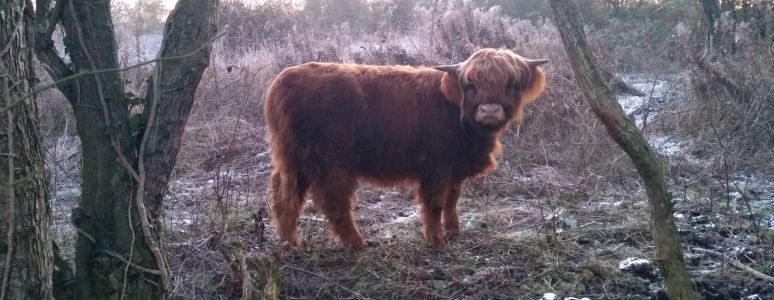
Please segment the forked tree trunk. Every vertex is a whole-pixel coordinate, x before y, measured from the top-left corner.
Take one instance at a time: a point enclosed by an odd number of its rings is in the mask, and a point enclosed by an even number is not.
[[[82,193],[77,209],[73,210],[72,221],[79,234],[76,249],[76,299],[161,299],[166,297],[171,276],[161,244],[158,218],[163,197],[180,145],[180,137],[202,73],[209,63],[210,41],[214,38],[218,0],[180,0],[168,19],[155,72],[148,85],[152,90],[144,101],[144,126],[130,126],[129,104],[120,74],[109,4],[108,0],[58,0],[52,5],[51,0],[37,0],[36,25],[36,53],[72,106],[76,116],[77,127],[82,146]],[[51,34],[57,22],[63,26],[65,33],[64,43],[72,65],[67,65],[54,49]]]
[[[562,38],[576,77],[591,108],[605,126],[609,134],[620,147],[629,155],[644,183],[648,197],[651,216],[651,223],[656,249],[656,259],[665,279],[667,296],[671,299],[699,299],[699,295],[686,269],[680,241],[672,213],[673,202],[666,186],[665,173],[661,163],[637,127],[623,112],[613,93],[606,85],[588,46],[584,32],[577,19],[577,9],[573,1],[565,0],[550,0],[550,5],[554,11],[555,21]]]
[[[31,7],[27,7],[25,0],[0,1],[0,235],[0,299],[52,299],[52,279],[53,259],[51,235],[51,216],[48,204],[48,184],[38,130],[37,107],[33,98],[11,106],[13,100],[30,93],[34,80],[31,32]]]

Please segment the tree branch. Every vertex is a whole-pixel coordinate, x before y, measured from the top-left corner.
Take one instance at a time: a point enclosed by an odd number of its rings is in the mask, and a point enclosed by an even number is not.
[[[150,64],[158,62],[182,59],[194,56],[203,49],[204,49],[221,37],[226,33],[222,33],[208,41],[200,47],[189,53],[177,56],[162,57],[146,61],[133,65],[125,67],[96,70],[91,70],[70,75],[62,78],[52,83],[44,85],[21,97],[15,100],[8,105],[0,109],[0,113],[2,113],[21,103],[22,101],[26,100],[43,91],[55,87],[61,87],[61,85],[78,78],[85,76],[111,72],[119,72],[133,69]],[[37,58],[41,58],[39,54]]]
[[[65,63],[58,53],[51,38],[54,30],[61,18],[64,7],[64,3],[69,0],[60,0],[56,1],[54,9],[50,10],[50,0],[37,0],[36,5],[34,30],[34,48],[36,55],[46,71],[52,78],[57,83],[47,88],[57,86],[71,103],[75,103],[76,95],[73,85],[64,79],[70,77],[74,72]],[[26,96],[16,101],[22,101],[29,97]],[[32,95],[39,92],[33,91]]]
[[[210,62],[211,45],[207,42],[216,36],[217,12],[218,1],[206,0],[186,0],[179,3],[166,23],[164,40],[158,56],[165,57],[187,52],[204,47],[197,55],[174,61],[164,62],[162,71],[156,79],[150,78],[146,86],[148,87],[144,98],[147,103],[146,108],[151,108],[150,101],[155,101],[156,110],[155,117],[151,118],[151,109],[144,109],[143,119],[147,121],[145,134],[148,138],[143,157],[145,165],[154,167],[148,169],[146,174],[145,199],[151,217],[155,218],[160,210],[164,192],[175,164],[186,122],[190,113],[196,91],[203,74]],[[158,84],[159,89],[151,88]],[[158,79],[158,83],[152,81]]]
[[[50,40],[55,29],[62,15],[64,8],[64,2],[68,0],[60,0],[56,2],[52,12],[49,15],[47,19],[48,23],[46,29],[43,33],[45,38]],[[41,0],[46,2],[49,0]]]
[[[752,268],[744,264],[737,260],[731,258],[719,252],[712,250],[700,248],[692,248],[694,251],[707,254],[714,257],[718,258],[728,263],[737,268],[750,274],[755,277],[770,283],[774,283],[774,277],[763,273]]]
[[[708,61],[712,59],[704,55],[701,55],[695,59],[697,66],[711,76],[714,81],[719,83],[727,89],[730,93],[738,95],[742,97],[743,101],[747,101],[750,96],[750,94],[744,86],[744,82],[741,82],[732,75],[725,71],[729,69],[719,57],[715,65]]]

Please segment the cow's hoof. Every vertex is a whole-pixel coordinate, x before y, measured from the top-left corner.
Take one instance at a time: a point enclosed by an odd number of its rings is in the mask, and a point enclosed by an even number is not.
[[[349,249],[353,250],[362,249],[368,246],[368,243],[361,239],[357,240],[355,240],[343,242],[343,246]]]
[[[426,241],[429,246],[435,248],[441,249],[445,249],[448,247],[447,242],[443,235],[441,234],[435,236],[426,238]]]
[[[296,241],[282,241],[280,245],[283,250],[290,250],[294,249],[298,246],[298,242]]]

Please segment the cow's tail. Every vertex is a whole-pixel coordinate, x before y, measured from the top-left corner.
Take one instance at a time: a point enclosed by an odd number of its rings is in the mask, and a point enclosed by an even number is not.
[[[271,209],[272,223],[281,243],[286,243],[292,246],[298,245],[297,228],[298,220],[304,204],[304,197],[308,184],[302,179],[298,168],[299,162],[295,155],[296,151],[293,146],[296,144],[290,128],[290,118],[292,113],[287,110],[292,103],[287,101],[292,97],[293,90],[287,86],[285,79],[288,69],[279,74],[270,87],[264,101],[264,116],[268,131],[268,142],[271,148],[273,168],[269,184],[269,204]]]
[[[306,189],[299,180],[299,176],[293,172],[287,172],[281,168],[275,166],[271,176],[270,183],[269,199],[271,207],[272,221],[281,243],[287,242],[291,246],[295,246],[298,244],[297,228],[298,219],[303,208],[304,202],[304,194]]]

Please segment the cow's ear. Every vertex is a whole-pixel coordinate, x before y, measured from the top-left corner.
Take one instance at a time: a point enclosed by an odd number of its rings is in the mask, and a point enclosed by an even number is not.
[[[462,96],[462,90],[459,84],[459,74],[461,67],[460,63],[453,65],[449,65],[439,66],[433,67],[434,69],[445,72],[441,80],[441,91],[444,96],[451,102],[458,104],[461,102]]]
[[[538,66],[549,61],[547,60],[528,60],[527,62],[531,69],[531,74],[530,78],[522,89],[521,100],[516,108],[514,120],[518,125],[523,121],[523,113],[526,106],[528,104],[535,100],[544,90],[545,86],[545,75],[542,69]]]

